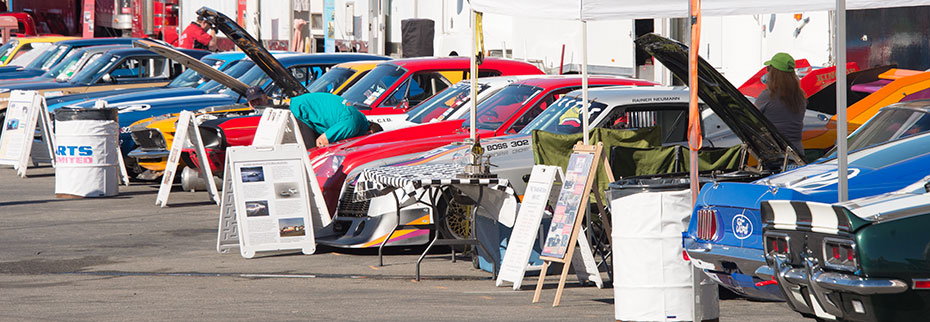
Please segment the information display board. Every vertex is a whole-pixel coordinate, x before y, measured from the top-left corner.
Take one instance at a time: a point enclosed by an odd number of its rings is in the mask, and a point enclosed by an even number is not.
[[[563,267],[553,305],[558,306],[563,291],[570,265],[573,260],[574,251],[581,227],[581,222],[584,217],[579,215],[585,213],[599,160],[603,147],[602,143],[592,146],[579,143],[574,146],[574,152],[570,158],[563,183],[553,214],[553,219],[540,257],[544,262],[539,278],[532,303],[538,302],[545,280],[547,269],[554,262],[562,263]]]
[[[44,98],[35,91],[17,91],[11,93],[6,113],[5,121],[2,127],[0,135],[0,164],[13,166],[20,177],[25,177],[30,157],[33,151],[33,143],[36,130],[40,130],[41,142],[50,162],[55,166],[54,151],[55,147],[51,133],[51,122],[46,111]]]
[[[282,145],[275,147],[232,147],[227,150],[229,161],[227,177],[232,178],[232,204],[235,209],[238,231],[240,252],[243,257],[250,258],[254,257],[256,252],[267,251],[300,250],[305,254],[315,253],[314,225],[311,215],[307,183],[302,157],[307,152],[294,145]]]

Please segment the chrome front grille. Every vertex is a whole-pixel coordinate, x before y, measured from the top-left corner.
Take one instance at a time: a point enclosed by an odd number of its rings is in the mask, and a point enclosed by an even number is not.
[[[153,129],[146,129],[144,130],[137,130],[132,132],[131,136],[137,145],[144,149],[167,149],[167,145],[165,140],[160,131]]]

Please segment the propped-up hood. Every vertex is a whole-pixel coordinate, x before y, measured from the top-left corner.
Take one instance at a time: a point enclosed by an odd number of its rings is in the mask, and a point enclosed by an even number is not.
[[[256,40],[243,29],[233,20],[221,13],[207,7],[203,7],[197,10],[197,14],[221,31],[258,66],[272,79],[277,86],[283,89],[283,93],[289,97],[295,97],[308,92],[306,88],[295,78],[288,72],[286,68],[267,51],[260,42]]]
[[[208,78],[216,81],[242,95],[246,93],[248,86],[240,81],[204,63],[199,60],[168,46],[165,46],[155,42],[147,40],[137,40],[133,42],[135,47],[143,48],[156,53],[179,63],[186,67],[194,70]]]
[[[743,142],[747,144],[752,154],[764,164],[782,163],[786,155],[799,165],[805,164],[802,157],[791,148],[787,140],[779,133],[771,122],[744,96],[709,64],[701,58],[698,58],[698,94],[701,100],[717,114]],[[681,79],[688,79],[688,48],[681,43],[653,34],[645,34],[634,41],[638,46],[657,59],[674,74]]]

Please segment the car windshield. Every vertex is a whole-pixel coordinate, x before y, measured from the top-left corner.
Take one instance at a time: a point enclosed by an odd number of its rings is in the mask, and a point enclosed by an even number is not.
[[[930,115],[926,111],[906,108],[885,108],[860,127],[847,138],[848,146],[848,151],[852,152],[887,142],[893,141],[926,132],[930,129]],[[835,148],[828,153],[828,158],[835,158]]]
[[[18,46],[19,41],[15,39],[11,39],[1,46],[0,47],[0,62],[3,62],[7,60],[12,53],[14,49]]]
[[[501,126],[516,112],[537,95],[544,90],[538,87],[514,84],[508,86],[499,92],[487,99],[477,106],[477,112],[476,117],[477,123],[476,128],[486,130],[497,130]],[[462,117],[465,121],[463,127],[470,127],[470,122],[469,115],[467,114]]]
[[[46,77],[55,78],[62,74],[62,72],[70,69],[88,55],[87,51],[81,50],[76,50],[70,52],[63,60],[54,66],[41,76]],[[70,79],[70,75],[66,75],[69,76]]]
[[[43,53],[46,48],[53,46],[53,43],[39,42],[32,42],[34,43],[25,44],[15,53],[13,59],[7,65],[26,66],[34,60]]]
[[[202,83],[203,77],[193,69],[188,68],[169,83],[166,87],[171,88],[192,88],[197,86]]]
[[[221,69],[222,72],[233,78],[240,79],[246,73],[252,69],[255,65],[251,60],[238,60],[229,63]],[[210,80],[200,87],[200,88],[208,93],[216,93],[227,89],[226,86],[214,80]]]
[[[324,74],[319,78],[311,83],[308,87],[308,91],[311,93],[322,92],[331,93],[348,80],[355,72],[354,70],[348,68],[338,67],[332,69]]]
[[[119,61],[119,57],[108,54],[106,55],[102,55],[89,63],[74,76],[71,78],[70,82],[75,84],[90,85],[100,76],[104,73],[112,66]]]
[[[468,102],[470,98],[470,85],[468,81],[462,81],[443,91],[435,95],[431,98],[419,104],[413,109],[408,112],[408,121],[416,123],[425,123],[444,120],[459,107]],[[478,93],[482,93],[491,86],[479,83]]]
[[[342,96],[348,101],[357,106],[366,107],[370,107],[379,97],[399,80],[408,70],[393,64],[384,64],[376,67],[345,92]]]
[[[253,64],[253,67],[243,74],[239,79],[244,84],[249,87],[255,86],[264,87],[264,85],[270,81],[270,77],[266,75],[264,71],[260,67]],[[231,96],[239,96],[240,94],[229,88],[225,88],[220,91],[220,93]]]
[[[69,47],[68,45],[58,45],[56,46],[52,46],[43,51],[41,55],[34,60],[28,65],[25,67],[28,69],[36,69],[47,70],[58,61],[60,57],[68,51]]]
[[[565,96],[557,101],[551,106],[545,110],[525,127],[521,130],[520,134],[531,134],[532,130],[541,130],[554,133],[563,134],[571,134],[580,133],[582,129],[581,114],[582,116],[582,99],[579,97],[573,97]],[[598,115],[606,109],[607,105],[593,100],[589,105],[589,122],[595,120]]]

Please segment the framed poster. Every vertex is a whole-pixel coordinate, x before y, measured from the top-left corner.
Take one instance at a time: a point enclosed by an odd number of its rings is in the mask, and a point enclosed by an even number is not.
[[[587,193],[586,186],[594,158],[594,154],[576,153],[571,155],[561,190],[553,212],[553,219],[547,234],[546,240],[541,255],[543,256],[562,259],[566,254],[582,201],[588,198],[583,198]]]
[[[312,219],[308,187],[302,157],[307,154],[296,145],[282,145],[275,147],[232,147],[227,152],[229,157],[231,173],[226,175],[232,178],[233,202],[236,213],[240,252],[244,258],[253,258],[256,252],[290,250],[300,250],[305,254],[311,254],[315,252],[314,224]]]

